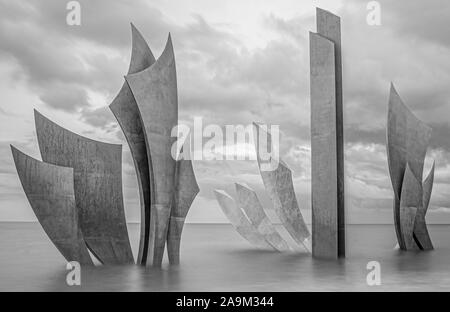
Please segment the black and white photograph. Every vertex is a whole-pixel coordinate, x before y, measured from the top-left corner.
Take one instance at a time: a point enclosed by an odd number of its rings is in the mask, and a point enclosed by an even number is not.
[[[446,0],[225,0],[0,0],[0,292],[123,292],[172,293],[167,308],[203,310],[241,308],[247,311],[280,307],[283,301],[276,293],[345,292],[450,292],[450,2]]]

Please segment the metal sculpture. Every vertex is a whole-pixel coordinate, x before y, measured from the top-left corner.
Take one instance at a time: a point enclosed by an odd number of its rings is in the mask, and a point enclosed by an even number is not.
[[[69,261],[80,259],[81,263],[92,263],[89,253],[82,250],[82,246],[87,247],[102,264],[126,264],[134,262],[128,235],[123,204],[122,185],[122,146],[95,141],[78,135],[59,126],[35,111],[36,130],[43,163],[24,158],[22,154],[12,149],[22,183],[32,206],[39,220],[51,239]],[[110,106],[129,144],[138,180],[141,208],[141,228],[139,250],[137,262],[144,265],[161,266],[165,247],[167,241],[169,262],[173,264],[179,264],[181,235],[187,213],[199,189],[190,159],[175,159],[171,151],[177,137],[172,137],[172,132],[178,124],[178,106],[175,61],[170,34],[163,54],[156,61],[144,38],[132,24],[132,54],[129,68],[124,84]],[[53,199],[54,193],[43,194],[44,202],[36,200],[39,189],[30,184],[40,180],[46,181],[42,192],[61,189],[61,193],[67,193],[66,197]],[[46,216],[52,204],[61,202],[68,214],[64,219],[57,214]],[[65,247],[66,241],[62,240],[61,235],[74,246]],[[73,232],[75,226],[79,226],[79,233]],[[57,182],[65,183],[58,187]],[[29,168],[20,166],[30,164]]]
[[[78,210],[80,226],[88,248],[102,264],[125,264],[134,262],[128,235],[123,203],[122,186],[122,146],[95,141],[81,136],[67,130],[54,123],[35,110],[36,133],[42,158],[44,162],[55,165],[73,168],[74,172],[74,185],[76,205]]]
[[[37,160],[25,154],[11,146],[12,153],[19,178],[29,202],[37,218],[47,235],[67,261],[77,261],[83,265],[91,265],[93,264],[86,246],[80,227],[77,208],[75,202],[73,168],[62,167],[49,164]]]
[[[312,194],[312,252],[314,257],[333,259],[340,257],[345,257],[345,226],[344,183],[343,125],[343,107],[340,18],[330,12],[317,8],[316,14],[317,22],[317,33],[310,33],[311,121],[311,176],[312,184],[311,188]]]
[[[240,208],[236,204],[232,197],[223,190],[215,190],[214,192],[220,207],[235,229],[239,234],[251,244],[263,249],[274,249],[271,245],[267,243],[264,237],[259,233],[257,229],[250,221]]]
[[[139,250],[137,260],[138,265],[147,263],[147,257],[149,241],[151,205],[150,186],[150,178],[149,163],[142,122],[137,105],[128,83],[125,81],[117,96],[109,106],[117,120],[123,132],[131,151],[132,156],[138,181],[141,210],[141,225]],[[129,67],[128,74],[136,73],[145,69],[152,65],[156,61],[145,40],[136,28],[131,23],[132,33],[132,53]]]
[[[262,170],[262,159],[260,153],[263,150],[267,151],[272,150],[272,143],[271,134],[265,129],[258,124],[254,123],[255,134],[256,138],[256,151],[258,164],[261,176],[266,190],[272,202],[274,208],[281,222],[296,243],[303,246],[307,250],[309,250],[309,246],[310,233],[301,213],[296,197],[293,185],[292,176],[292,172],[282,159],[275,160],[278,164],[274,170]]]
[[[391,84],[388,108],[387,141],[387,148],[389,171],[394,193],[394,221],[397,238],[400,249],[405,250],[415,249],[428,250],[434,249],[425,222],[425,216],[430,200],[434,176],[434,164],[426,180],[422,183],[424,162],[428,145],[431,137],[431,128],[418,119],[405,105],[398,94],[393,84]]]
[[[272,202],[275,211],[282,225],[297,244],[303,246],[308,253],[310,250],[309,243],[310,233],[299,208],[294,189],[291,171],[282,159],[271,158],[266,160],[262,158],[262,151],[273,151],[271,132],[270,134],[266,128],[254,122],[254,132],[256,153],[259,170],[266,190]],[[252,235],[256,235],[259,239],[253,244],[259,244],[263,241],[274,249],[280,251],[286,251],[292,249],[280,235],[268,218],[256,194],[252,189],[245,185],[236,183],[236,190],[238,197],[238,203],[243,212],[245,223],[249,223],[253,226]],[[232,224],[240,224],[242,218],[237,218],[230,215],[230,211],[240,215],[242,212],[233,212],[236,210],[240,210],[235,204],[233,199],[223,191],[215,191],[217,199],[225,214],[230,220]]]
[[[239,207],[243,210],[250,221],[264,239],[275,249],[281,252],[290,250],[291,249],[284,239],[280,235],[266,214],[257,196],[255,191],[248,186],[240,183],[235,183]]]
[[[175,193],[174,206],[172,207],[168,230],[167,241],[167,251],[170,264],[178,264],[180,261],[180,252],[181,236],[187,214],[196,196],[200,190],[196,180],[191,160],[177,160]]]
[[[187,159],[176,160],[172,154],[172,147],[177,139],[171,135],[178,122],[178,103],[176,71],[174,53],[170,34],[162,55],[155,61],[150,49],[140,33],[132,25],[133,41],[133,51],[129,71],[125,78],[125,83],[118,95],[110,107],[123,129],[132,153],[140,187],[141,205],[141,239],[138,263],[145,265],[160,266],[162,262],[166,243],[167,243],[169,262],[173,264],[178,264],[182,231],[186,216],[192,203],[199,191],[192,165],[191,160]]]
[[[150,175],[150,198],[151,206],[149,234],[149,245],[147,259],[147,264],[155,266],[161,265],[166,242],[171,211],[174,200],[176,162],[171,153],[171,147],[175,142],[175,138],[171,137],[171,131],[178,123],[178,109],[175,62],[171,40],[169,36],[166,46],[161,56],[153,65],[142,71],[134,74],[129,74],[125,78],[134,96],[142,122],[148,158],[148,164]]]

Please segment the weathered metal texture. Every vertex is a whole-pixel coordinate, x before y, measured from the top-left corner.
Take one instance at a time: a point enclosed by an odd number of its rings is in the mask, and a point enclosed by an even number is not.
[[[338,230],[338,193],[336,148],[337,144],[336,135],[336,104],[334,43],[318,34],[310,33],[310,46],[311,122],[311,153],[312,229],[312,252],[314,257],[331,259],[339,257]]]
[[[345,213],[344,190],[344,153],[343,118],[342,67],[340,21],[339,17],[327,11],[317,8],[316,12],[317,24],[317,33],[310,33],[310,76],[311,110],[311,173],[312,185],[311,189],[312,195],[312,252],[314,257],[332,259],[345,256]]]
[[[172,264],[178,264],[180,260],[180,247],[182,231],[186,217],[191,205],[199,191],[199,187],[196,180],[191,160],[182,159],[182,160],[177,161],[176,173],[175,196],[174,205],[172,208],[169,225],[167,240],[167,247],[169,262]]]
[[[78,210],[80,227],[89,250],[104,264],[125,264],[134,262],[127,230],[123,204],[122,185],[122,162],[121,145],[103,143],[85,138],[69,131],[59,126],[43,116],[35,110],[35,118],[38,141],[43,161],[55,165],[74,168],[74,186],[76,206]]]
[[[435,164],[434,162],[432,168],[422,185],[423,191],[423,197],[422,204],[419,208],[416,215],[414,227],[414,238],[416,243],[421,250],[430,250],[434,249],[427,227],[425,217],[429,204],[431,196],[434,178]]]
[[[410,168],[408,163],[406,167],[402,185],[400,205],[401,228],[400,230],[404,238],[406,250],[411,250],[418,249],[414,237],[414,229],[418,212],[423,209],[423,200],[422,185],[421,181],[417,180]]]
[[[225,215],[230,221],[233,226],[240,235],[249,242],[253,245],[257,246],[258,248],[273,249],[273,247],[267,243],[265,239],[251,223],[240,208],[238,208],[235,202],[232,197],[222,190],[215,190],[214,192],[220,206]]]
[[[422,181],[424,161],[431,134],[431,128],[426,125],[414,116],[411,111],[407,108],[394,88],[393,84],[391,84],[390,95],[388,107],[387,142],[387,147],[388,161],[390,176],[395,195],[394,202],[394,220],[398,243],[400,248],[404,250],[407,248],[404,239],[400,230],[401,226],[400,211],[401,191],[407,163],[409,164],[412,173],[418,181]]]
[[[276,169],[271,171],[266,170],[262,170],[262,162],[259,154],[261,150],[260,144],[267,144],[266,151],[272,150],[272,135],[255,122],[254,124],[256,131],[256,151],[258,164],[261,176],[266,190],[271,200],[275,210],[281,222],[288,232],[297,243],[304,246],[308,251],[307,242],[310,237],[310,233],[305,223],[298,204],[293,185],[291,169],[284,163],[282,159],[278,159],[278,165]],[[267,137],[267,142],[259,142],[262,137]],[[260,136],[260,131],[266,132],[264,136]]]
[[[139,72],[151,66],[155,61],[154,55],[153,54],[147,43],[142,35],[131,22],[132,36],[132,50],[129,68],[128,70],[128,74],[131,74]]]
[[[139,189],[141,210],[141,226],[139,250],[137,260],[137,264],[146,264],[149,240],[151,206],[149,161],[145,141],[145,135],[143,129],[140,113],[136,103],[135,99],[127,82],[125,81],[120,91],[109,107],[116,118],[124,134],[130,148],[137,176]],[[132,52],[128,74],[132,74],[144,70],[154,63],[155,59],[145,40],[136,28],[131,23],[132,33]]]
[[[416,216],[417,212],[417,208],[413,207],[400,207],[399,211],[401,220],[401,232],[403,236],[405,244],[405,248],[401,250],[417,250],[418,248],[414,240],[413,234],[413,230]]]
[[[171,154],[171,147],[177,138],[171,136],[171,132],[178,122],[178,105],[175,61],[170,34],[166,46],[161,56],[153,65],[142,71],[127,75],[125,79],[130,87],[139,109],[144,129],[146,147],[149,161],[151,206],[150,227],[147,265],[161,266],[168,232],[169,220],[174,199],[175,170],[176,164]]]
[[[435,167],[435,163],[434,161],[431,169],[430,172],[427,177],[424,181],[422,185],[423,185],[423,199],[424,215],[425,215],[428,209],[431,197],[432,189],[433,189],[434,177]]]
[[[235,183],[239,207],[244,210],[245,213],[252,224],[268,243],[270,245],[275,249],[281,252],[290,250],[289,246],[286,242],[280,235],[267,216],[254,190],[247,186],[239,183]]]
[[[25,193],[34,212],[39,222],[50,239],[68,262],[73,261],[77,261],[83,265],[92,265],[93,263],[86,247],[82,233],[80,229],[75,200],[73,172],[73,168],[62,167],[49,164],[34,159],[11,146],[12,153],[18,174]]]
[[[338,257],[345,257],[345,179],[344,156],[343,104],[343,90],[342,67],[341,34],[340,17],[317,7],[316,11],[317,19],[317,33],[330,41],[334,44],[335,92],[336,92],[335,101],[336,127],[335,125],[336,143],[336,150],[335,154],[337,165],[336,164],[337,176],[337,206],[338,244]]]

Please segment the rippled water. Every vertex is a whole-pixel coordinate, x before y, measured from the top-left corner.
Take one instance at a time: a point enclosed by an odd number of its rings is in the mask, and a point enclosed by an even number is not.
[[[339,261],[321,261],[312,259],[309,255],[303,252],[284,254],[254,249],[245,241],[228,225],[186,225],[183,236],[181,264],[177,267],[169,267],[165,261],[162,269],[153,269],[136,266],[82,268],[82,287],[70,287],[66,285],[65,261],[49,241],[38,223],[0,223],[0,291],[7,291],[208,291],[314,291],[318,290],[331,291],[383,291],[387,290],[412,291],[450,291],[450,226],[433,225],[429,228],[436,250],[429,252],[403,252],[393,249],[396,237],[392,225],[351,225],[347,227],[347,259]],[[370,286],[366,285],[367,263],[372,260],[380,261],[382,286]],[[131,224],[129,228],[134,253],[136,253],[139,234],[139,225]]]

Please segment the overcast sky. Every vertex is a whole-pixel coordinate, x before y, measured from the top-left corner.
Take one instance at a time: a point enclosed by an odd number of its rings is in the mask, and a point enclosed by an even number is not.
[[[385,136],[389,85],[392,80],[402,98],[417,116],[433,128],[432,143],[427,155],[425,170],[427,176],[433,158],[437,166],[431,205],[427,215],[428,222],[450,223],[450,43],[449,28],[450,4],[448,0],[411,0],[381,1],[381,26],[369,26],[366,22],[368,1],[244,0],[114,0],[81,1],[81,26],[67,26],[66,21],[66,1],[57,0],[35,1],[0,0],[0,220],[35,220],[34,216],[21,187],[12,160],[9,143],[40,160],[34,127],[33,107],[66,129],[97,140],[123,144],[124,160],[123,164],[125,207],[129,221],[139,221],[139,205],[136,178],[128,147],[117,123],[108,106],[120,88],[129,63],[131,44],[130,22],[134,23],[147,40],[156,57],[160,55],[170,31],[173,40],[178,77],[180,122],[191,124],[195,116],[203,117],[204,123],[247,125],[254,121],[280,125],[282,157],[294,171],[294,184],[299,202],[306,219],[310,221],[310,168],[309,31],[315,31],[315,7],[319,6],[341,16],[342,29],[346,155],[347,221],[353,223],[392,223],[392,191],[386,159]],[[270,207],[256,164],[251,161],[194,161],[194,167],[201,191],[194,202],[188,217],[189,222],[226,222],[214,197],[213,188],[225,189],[234,196],[234,182],[245,182],[255,189],[265,206]]]

